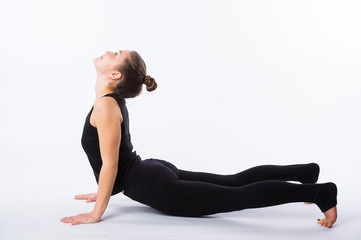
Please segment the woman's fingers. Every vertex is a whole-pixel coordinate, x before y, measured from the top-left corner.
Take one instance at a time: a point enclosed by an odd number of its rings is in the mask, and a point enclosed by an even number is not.
[[[78,215],[69,217],[65,217],[60,220],[65,223],[70,223],[73,225],[83,224],[88,223],[95,223],[100,221],[100,217],[94,213],[92,212],[88,213],[80,214]]]
[[[62,222],[67,223],[72,223],[72,224],[77,221],[76,218],[78,218],[79,215],[77,215],[78,216],[65,217],[61,219]]]
[[[96,196],[93,196],[93,195],[89,197],[86,202],[89,203],[96,201]]]
[[[78,200],[91,200],[91,202],[96,200],[97,193],[92,193],[88,194],[81,194],[75,195],[75,197],[74,198]]]
[[[80,195],[75,195],[75,197],[73,198],[80,200],[84,200],[88,199],[90,194],[78,194]]]
[[[65,217],[60,220],[65,223],[70,223],[71,221],[71,217]]]

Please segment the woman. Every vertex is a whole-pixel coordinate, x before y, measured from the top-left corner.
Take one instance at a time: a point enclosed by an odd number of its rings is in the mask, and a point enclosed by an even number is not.
[[[99,191],[95,193],[75,196],[75,199],[83,199],[89,202],[96,202],[92,212],[60,219],[65,223],[78,224],[99,222],[106,208],[111,196],[120,192],[134,200],[154,208],[167,214],[179,216],[199,216],[245,209],[264,207],[293,202],[311,202],[316,204],[324,214],[325,218],[317,221],[320,225],[329,228],[333,225],[337,217],[336,203],[337,187],[332,183],[316,184],[319,172],[319,166],[314,163],[283,166],[269,165],[255,167],[233,175],[219,175],[208,173],[198,173],[178,169],[170,163],[162,160],[152,159],[141,160],[134,150],[130,140],[128,114],[124,99],[134,97],[140,94],[144,83],[148,91],[154,91],[157,86],[155,80],[146,74],[146,65],[137,52],[124,50],[116,52],[107,51],[104,55],[94,59],[97,76],[95,88],[96,92],[96,99],[94,104],[86,118],[81,141],[95,175]],[[298,180],[301,184],[286,182]]]

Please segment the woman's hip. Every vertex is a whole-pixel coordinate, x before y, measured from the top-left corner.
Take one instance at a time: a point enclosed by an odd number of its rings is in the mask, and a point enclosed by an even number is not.
[[[132,199],[145,204],[149,205],[152,200],[157,195],[161,194],[169,188],[171,184],[175,180],[179,179],[179,171],[176,166],[166,161],[157,159],[146,159],[141,162],[138,173],[134,178],[132,182],[126,187],[124,194]]]

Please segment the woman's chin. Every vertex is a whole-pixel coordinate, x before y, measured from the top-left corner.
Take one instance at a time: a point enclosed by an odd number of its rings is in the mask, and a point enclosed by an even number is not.
[[[99,62],[100,58],[95,58],[93,59],[93,63],[96,67],[98,62]]]

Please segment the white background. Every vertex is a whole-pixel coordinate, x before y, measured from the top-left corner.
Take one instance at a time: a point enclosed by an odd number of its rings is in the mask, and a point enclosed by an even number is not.
[[[361,1],[254,1],[12,1],[0,0],[0,159],[1,163],[0,174],[0,234],[6,239],[92,239],[120,237],[127,239],[208,238],[249,239],[266,238],[285,239],[293,237],[359,239],[360,190],[354,188],[359,184],[361,132]],[[74,194],[96,191],[96,183],[80,141],[84,120],[95,99],[95,72],[92,60],[108,50],[115,51],[122,49],[137,50],[146,62],[149,75],[155,78],[159,86],[157,90],[127,101],[130,116],[132,140],[136,151],[143,159],[152,157],[167,160],[182,169],[223,173],[234,173],[259,164],[287,164],[316,162],[322,167],[319,182],[334,181],[339,187],[339,219],[334,229],[325,231],[314,222],[322,216],[316,206],[307,209],[313,213],[305,214],[304,205],[288,205],[271,208],[216,215],[209,219],[192,219],[163,216],[122,196],[114,196],[101,224],[74,227],[61,223],[59,218],[91,210],[93,206],[71,200]]]

